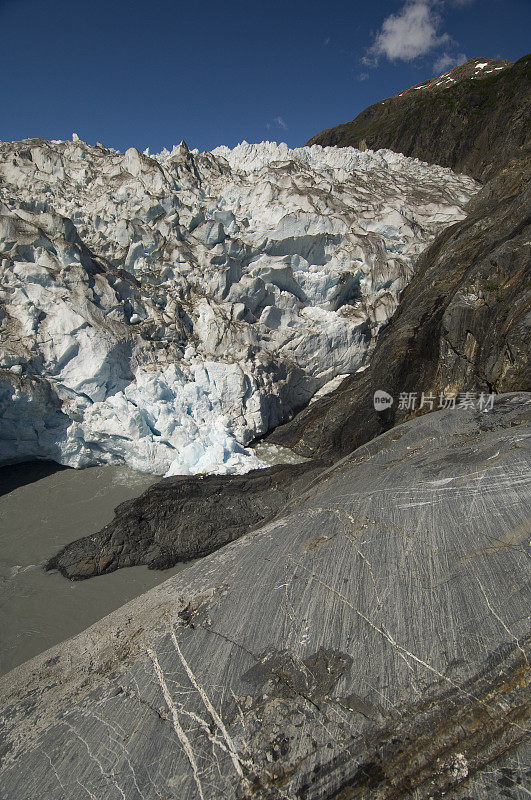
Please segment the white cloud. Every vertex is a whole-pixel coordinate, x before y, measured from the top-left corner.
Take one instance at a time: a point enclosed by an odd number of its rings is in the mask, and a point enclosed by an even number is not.
[[[366,81],[369,77],[369,73],[365,72],[361,72],[363,73],[359,73],[357,77],[360,82]]]
[[[468,59],[467,55],[463,53],[460,53],[456,55],[451,55],[445,52],[438,58],[437,58],[433,65],[433,71],[435,75],[440,75],[455,67],[465,63]]]
[[[266,122],[266,129],[269,130],[272,128],[279,127],[284,130],[288,130],[288,126],[283,117],[277,115],[273,120]]]
[[[450,41],[450,37],[446,34],[438,34],[441,21],[440,16],[435,9],[435,4],[429,0],[408,0],[398,13],[389,15],[383,22],[374,42],[365,58],[363,63],[375,65],[382,56],[392,61],[400,60],[410,61],[429,52],[439,46]]]

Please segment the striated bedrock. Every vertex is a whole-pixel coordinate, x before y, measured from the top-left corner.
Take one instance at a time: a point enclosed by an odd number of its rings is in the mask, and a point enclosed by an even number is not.
[[[306,457],[336,458],[351,451],[397,422],[431,410],[428,402],[420,412],[421,393],[433,396],[433,407],[438,408],[440,392],[496,393],[531,389],[529,350],[531,335],[531,158],[513,162],[482,188],[469,205],[467,218],[443,232],[419,259],[415,276],[402,295],[399,308],[380,335],[369,366],[363,373],[347,377],[334,392],[317,400],[290,422],[276,429],[269,437],[270,441],[290,447]],[[375,411],[373,397],[376,390],[386,390],[394,399],[393,406],[382,414]],[[416,408],[398,408],[401,392],[416,393]]]
[[[529,448],[531,394],[499,395],[491,412],[444,410],[398,425],[329,468],[283,515],[193,565],[80,634],[1,678],[0,795],[15,800],[38,796],[58,800],[90,796],[99,800],[242,798],[325,800],[453,797],[479,799],[526,798],[524,740],[528,726],[528,583],[530,475]]]
[[[465,216],[464,207],[479,187],[472,179],[389,152],[372,153],[316,147],[299,149],[268,143],[197,153],[182,145],[152,157],[131,148],[124,155],[99,145],[92,147],[75,138],[71,143],[33,139],[0,146],[0,464],[37,457],[76,467],[124,462],[137,469],[165,475],[244,471],[261,465],[244,445],[289,417],[329,380],[360,368],[370,355],[378,331],[396,309],[398,296],[412,276],[416,257],[442,229]]]
[[[178,563],[207,555],[278,515],[323,469],[322,462],[312,461],[296,465],[283,465],[232,476],[176,476],[165,478],[136,498],[117,507],[114,520],[99,532],[70,543],[47,563],[46,569],[58,569],[67,579],[78,580],[114,571],[119,568],[143,564],[153,569],[166,569]]]
[[[530,124],[531,114],[531,55],[527,55],[513,63],[501,59],[474,58],[444,74],[403,90],[395,96],[379,101],[361,112],[354,120],[325,130],[310,139],[308,145],[318,144],[324,146],[386,148],[433,163],[440,164],[470,175],[484,183],[514,158],[531,154]]]

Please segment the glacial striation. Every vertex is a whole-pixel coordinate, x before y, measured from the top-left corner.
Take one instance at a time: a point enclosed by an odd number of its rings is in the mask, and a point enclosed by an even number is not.
[[[445,409],[395,427],[335,464],[278,517],[195,564],[75,637],[32,660],[0,679],[0,795],[10,800],[94,798],[109,800],[245,800],[426,800],[440,798],[524,800],[529,769],[525,743],[529,725],[529,447],[531,394],[514,393],[497,397],[491,411]]]
[[[73,467],[125,462],[137,470],[169,475],[245,471],[262,465],[246,444],[289,418],[329,381],[366,365],[378,333],[396,309],[399,295],[411,278],[416,258],[441,230],[465,216],[465,206],[479,187],[469,178],[385,151],[374,153],[316,147],[291,150],[285,145],[265,143],[199,153],[181,145],[152,157],[133,148],[122,154],[99,145],[89,146],[74,136],[71,142],[31,139],[0,146],[0,463],[46,458]]]

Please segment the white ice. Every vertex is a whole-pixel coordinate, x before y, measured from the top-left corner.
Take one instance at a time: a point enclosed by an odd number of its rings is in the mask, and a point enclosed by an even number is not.
[[[327,383],[367,365],[379,329],[395,311],[400,294],[411,278],[417,256],[444,227],[464,217],[466,203],[478,188],[472,179],[384,150],[377,152],[315,147],[295,149],[268,142],[198,153],[181,144],[154,156],[130,148],[125,155],[99,145],[91,147],[74,136],[67,143],[33,140],[0,145],[0,463],[46,457],[74,467],[125,462],[135,469],[160,474],[245,471],[262,464],[247,446],[254,438],[287,419]]]

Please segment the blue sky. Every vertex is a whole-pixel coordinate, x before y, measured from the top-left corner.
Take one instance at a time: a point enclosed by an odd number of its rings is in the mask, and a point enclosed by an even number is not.
[[[203,2],[115,0],[0,0],[1,69],[0,140],[36,137],[68,139],[75,130],[83,140],[123,149],[132,146],[156,152],[183,139],[202,150],[225,144],[268,139],[299,146],[322,129],[353,118],[368,105],[474,56],[517,59],[530,50],[531,4],[528,0],[427,0],[356,2],[293,0]]]

